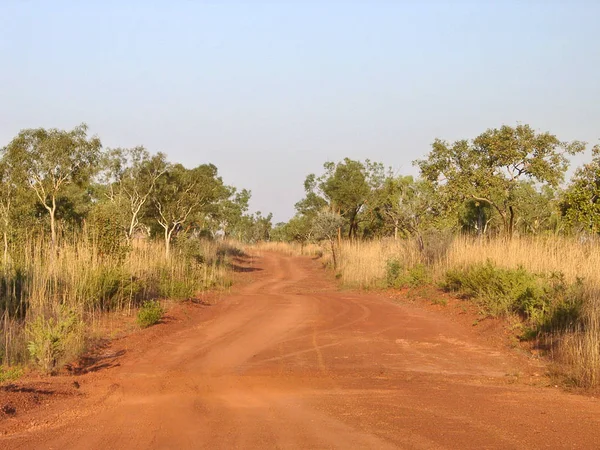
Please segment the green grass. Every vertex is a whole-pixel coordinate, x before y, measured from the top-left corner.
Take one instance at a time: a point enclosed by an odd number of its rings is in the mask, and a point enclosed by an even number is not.
[[[0,366],[0,384],[7,382],[14,381],[21,377],[24,372],[22,368],[18,366],[10,367]]]
[[[141,307],[138,312],[137,318],[137,322],[140,327],[145,328],[149,327],[158,323],[162,318],[164,314],[164,310],[158,301],[154,300],[150,300],[143,303]]]
[[[578,320],[581,305],[584,301],[582,281],[567,283],[563,275],[558,273],[548,275],[532,273],[521,267],[514,269],[501,268],[489,261],[482,264],[475,264],[462,268],[449,270],[442,285],[444,290],[457,293],[462,297],[477,302],[486,314],[496,317],[517,314],[524,319],[528,327],[524,337],[532,337],[542,331],[555,331],[566,328]]]
[[[416,287],[425,285],[431,282],[431,276],[427,267],[423,264],[417,264],[411,267],[406,267],[397,259],[391,259],[387,261],[386,278],[387,287],[397,288],[398,289],[408,287]]]

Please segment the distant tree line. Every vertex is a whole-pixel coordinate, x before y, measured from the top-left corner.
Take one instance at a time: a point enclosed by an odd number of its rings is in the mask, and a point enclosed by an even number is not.
[[[135,236],[155,237],[164,241],[165,254],[169,254],[173,242],[182,235],[231,237],[244,241],[268,240],[271,227],[271,215],[248,214],[250,191],[226,185],[213,164],[204,164],[191,168],[168,161],[164,153],[152,154],[143,147],[104,149],[98,136],[88,136],[88,127],[84,123],[71,130],[49,129],[24,129],[0,151],[0,231],[2,238],[4,263],[9,256],[9,248],[28,235],[46,235],[51,246],[56,247],[66,234],[85,229],[109,250],[122,245],[129,245]]]
[[[425,235],[432,232],[466,233],[483,236],[499,236],[582,233],[598,234],[600,230],[600,146],[593,147],[592,161],[577,170],[567,186],[562,186],[569,163],[569,157],[585,151],[585,144],[578,141],[564,142],[548,132],[537,132],[527,125],[517,125],[488,130],[471,140],[461,140],[451,143],[436,139],[428,155],[414,164],[421,170],[418,178],[396,174],[382,164],[368,160],[358,161],[347,158],[337,163],[326,162],[322,174],[309,174],[304,184],[306,196],[296,204],[296,214],[289,222],[277,224],[272,233],[275,239],[305,243],[312,240],[332,240],[331,227],[336,229],[335,239],[368,239],[381,237],[414,238],[423,248]],[[337,222],[330,216],[338,216]]]

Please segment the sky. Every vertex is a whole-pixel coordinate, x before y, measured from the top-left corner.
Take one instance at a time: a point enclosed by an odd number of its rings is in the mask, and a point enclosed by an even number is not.
[[[0,146],[6,145],[22,128],[47,127],[69,129],[85,121],[109,148],[143,145],[151,152],[164,151],[170,160],[190,167],[209,162],[215,164],[226,183],[252,190],[251,209],[274,213],[274,222],[287,220],[294,214],[294,203],[302,198],[305,175],[321,172],[323,163],[347,158],[379,160],[399,174],[417,174],[413,161],[426,156],[434,139],[454,140],[474,137],[489,128],[525,123],[540,131],[549,131],[563,140],[583,140],[595,145],[600,140],[600,2],[591,0],[449,1],[274,1],[108,0],[66,1],[0,0]],[[573,165],[584,163],[586,156],[579,156]]]

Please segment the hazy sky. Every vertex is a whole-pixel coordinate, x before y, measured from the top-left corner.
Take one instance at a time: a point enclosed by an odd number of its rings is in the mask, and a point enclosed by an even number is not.
[[[381,161],[402,173],[416,173],[410,162],[425,155],[435,137],[451,140],[473,137],[490,127],[523,122],[567,140],[578,139],[597,144],[600,133],[600,1],[347,1],[131,1],[62,1],[0,0],[0,145],[5,145],[20,129],[39,126],[69,128],[85,121],[107,147],[145,145],[151,152],[165,151],[171,160],[191,166],[207,162],[215,163],[227,183],[253,190],[252,209],[275,213],[275,220],[287,220],[293,213],[293,204],[303,196],[303,180],[308,173],[320,171],[323,162],[347,157]]]

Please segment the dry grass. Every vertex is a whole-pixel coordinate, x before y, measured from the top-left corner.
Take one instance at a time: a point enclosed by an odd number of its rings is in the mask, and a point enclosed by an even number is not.
[[[105,256],[85,235],[61,246],[58,252],[51,251],[47,243],[40,240],[29,240],[22,246],[13,250],[10,263],[0,269],[0,364],[24,363],[31,359],[47,371],[79,354],[85,348],[88,338],[107,311],[121,311],[130,316],[144,300],[160,298],[191,298],[204,289],[229,285],[229,270],[223,262],[223,254],[218,243],[205,241],[196,242],[193,248],[175,248],[170,258],[166,258],[161,243],[145,240],[136,241],[130,251],[117,256]]]
[[[402,260],[408,266],[412,266],[421,262],[421,255],[415,242],[407,240],[382,240],[380,241],[366,241],[342,242],[339,252],[339,261],[338,275],[344,285],[350,287],[357,287],[365,289],[380,287],[386,277],[388,260],[397,259]]]
[[[466,266],[490,260],[498,266],[508,268],[516,268],[520,266],[532,272],[541,273],[551,273],[560,272],[570,281],[582,278],[590,283],[600,285],[600,242],[596,239],[580,239],[554,236],[552,237],[523,237],[510,240],[498,239],[485,240],[481,239],[458,238],[454,240],[443,262],[442,269]]]
[[[564,372],[575,385],[585,387],[600,387],[600,292],[596,289],[590,289],[582,310],[580,322],[567,331],[560,334],[556,347],[555,358],[564,364]]]

